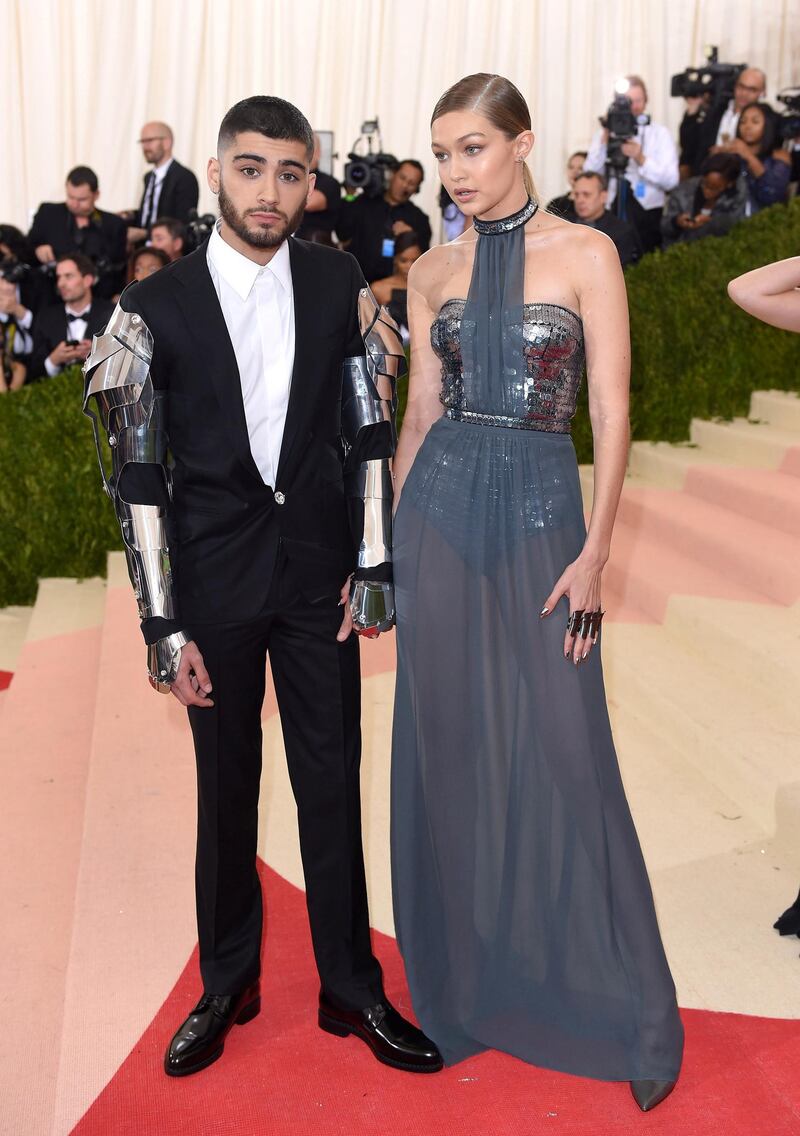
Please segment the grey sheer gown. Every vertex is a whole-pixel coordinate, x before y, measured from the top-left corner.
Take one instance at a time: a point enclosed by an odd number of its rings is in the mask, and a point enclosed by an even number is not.
[[[538,613],[561,572],[582,550],[585,528],[576,458],[569,432],[584,363],[582,322],[574,311],[548,303],[523,303],[524,225],[536,208],[531,202],[519,215],[479,229],[469,298],[448,300],[431,327],[432,344],[441,361],[444,414],[430,429],[405,483],[394,524],[398,660],[392,760],[392,856],[395,923],[416,1015],[450,1064],[491,1046],[543,1067],[609,1080],[675,1080],[681,1063],[683,1036],[672,979],[663,950],[645,866],[621,781],[609,723],[598,648],[578,667],[563,658],[567,600],[544,621]]]

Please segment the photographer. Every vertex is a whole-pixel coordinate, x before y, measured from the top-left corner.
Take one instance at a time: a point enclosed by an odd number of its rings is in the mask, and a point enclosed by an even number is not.
[[[629,220],[637,230],[643,251],[648,252],[660,246],[661,240],[660,224],[666,194],[678,184],[679,179],[677,150],[667,126],[650,123],[644,116],[648,92],[640,76],[630,75],[626,78],[627,88],[624,93],[619,91],[611,110],[627,108],[633,117],[628,138],[611,139],[627,163],[620,171],[627,183],[624,219]],[[620,173],[608,174],[610,134],[608,128],[602,128],[595,133],[584,163],[584,170],[606,174],[609,186],[608,201],[610,207],[617,196]]]
[[[662,221],[664,248],[676,242],[689,242],[709,236],[721,236],[728,232],[734,224],[746,216],[747,202],[747,189],[741,174],[740,160],[733,154],[719,153],[708,156],[701,166],[701,175],[681,182],[669,196]]]
[[[412,231],[417,234],[423,252],[430,248],[431,228],[427,215],[411,202],[410,198],[418,192],[424,177],[423,165],[413,159],[405,159],[399,163],[392,173],[385,192],[379,196],[362,195],[342,207],[337,231],[343,246],[356,257],[368,283],[389,276],[392,272],[396,238],[403,232]]]
[[[0,333],[7,349],[11,346],[14,355],[19,357],[29,354],[32,348],[32,326],[35,315],[47,301],[46,297],[47,287],[43,277],[31,266],[35,261],[25,237],[14,225],[0,225]]]
[[[100,195],[97,176],[89,167],[79,166],[69,172],[66,183],[66,201],[62,203],[42,203],[38,209],[28,238],[38,261],[44,265],[50,265],[65,253],[78,252],[90,258],[97,268],[97,283],[94,291],[100,296],[110,298],[120,292],[124,283],[127,231],[126,223],[118,216],[98,209],[96,203]]]
[[[315,186],[306,205],[302,221],[295,235],[305,240],[334,246],[341,203],[341,185],[332,175],[319,170],[320,152],[320,144],[318,135],[314,133],[314,150],[311,161],[311,172],[316,176]]]
[[[601,174],[594,172],[582,172],[576,176],[572,192],[574,213],[572,218],[578,223],[597,229],[609,236],[616,246],[623,268],[641,259],[642,251],[637,232],[630,223],[617,217],[606,209],[607,193],[605,182]]]
[[[729,101],[724,98],[715,103],[713,91],[705,95],[686,97],[686,109],[680,128],[680,166],[682,179],[699,174],[702,162],[714,146],[725,145],[735,138],[740,115],[745,108],[763,99],[766,92],[766,76],[759,68],[746,68],[740,72],[733,84],[733,96]]]
[[[95,267],[87,257],[80,253],[71,253],[60,256],[56,263],[56,285],[62,302],[45,309],[35,318],[33,354],[28,368],[32,381],[45,376],[55,376],[64,368],[84,361],[90,349],[92,336],[102,333],[114,310],[113,304],[107,300],[93,297]]]
[[[179,260],[186,252],[187,231],[185,225],[180,221],[174,218],[164,216],[158,218],[152,227],[150,237],[150,246],[165,253],[169,261]]]

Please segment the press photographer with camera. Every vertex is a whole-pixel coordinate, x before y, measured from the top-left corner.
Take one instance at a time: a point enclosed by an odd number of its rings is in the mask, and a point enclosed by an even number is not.
[[[14,226],[3,224],[0,228],[0,337],[6,362],[10,357],[19,362],[32,351],[32,326],[35,315],[47,302],[47,285],[41,273],[36,270],[36,260],[23,233]],[[11,381],[8,372],[5,376],[6,385]],[[22,383],[18,380],[13,390]]]
[[[37,211],[28,238],[38,260],[43,265],[51,266],[65,253],[78,252],[89,258],[93,263],[97,278],[94,291],[99,296],[110,298],[118,294],[124,285],[126,260],[127,226],[119,216],[99,209],[96,204],[100,194],[97,174],[88,166],[78,166],[68,173],[66,181],[66,201],[62,203],[42,203]],[[50,294],[55,299],[55,289]]]
[[[103,332],[115,308],[110,301],[92,295],[97,272],[90,259],[83,254],[74,252],[59,256],[56,263],[56,286],[62,302],[46,308],[35,318],[33,352],[28,369],[29,381],[59,374],[64,368],[85,361],[91,346],[92,336]]]
[[[748,196],[746,184],[741,176],[740,162],[735,154],[717,153],[708,156],[701,166],[700,175],[682,181],[669,195],[662,221],[664,248],[676,242],[689,242],[709,236],[721,236],[727,233],[733,225],[746,216]]]
[[[424,169],[419,161],[409,158],[398,162],[390,154],[371,152],[371,139],[378,131],[377,119],[362,126],[362,136],[367,137],[370,148],[366,156],[358,155],[355,146],[345,170],[345,185],[362,187],[360,195],[342,205],[337,230],[342,246],[356,257],[368,283],[392,275],[396,239],[403,232],[413,231],[417,235],[422,252],[429,249],[432,231],[428,216],[409,200],[419,191],[424,178]]]
[[[671,91],[673,97],[684,97],[687,108],[680,126],[680,169],[682,178],[698,175],[702,163],[714,146],[725,145],[735,138],[740,115],[745,108],[763,99],[766,93],[766,76],[762,70],[740,64],[719,64],[717,47],[707,49],[707,63],[703,68],[691,68],[673,77]]]
[[[652,123],[646,114],[647,90],[643,79],[637,75],[629,75],[618,83],[613,101],[593,138],[583,167],[586,172],[593,171],[605,175],[608,185],[608,203],[610,208],[616,201],[616,215],[634,224],[644,253],[661,246],[660,222],[667,194],[679,181],[677,149],[667,126]]]

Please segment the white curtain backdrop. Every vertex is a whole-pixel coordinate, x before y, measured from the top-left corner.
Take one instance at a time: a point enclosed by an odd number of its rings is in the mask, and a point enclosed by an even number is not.
[[[164,119],[174,128],[176,158],[194,169],[202,183],[201,208],[214,209],[204,174],[222,114],[236,100],[254,93],[275,93],[299,105],[316,128],[334,130],[337,176],[363,119],[379,115],[385,148],[398,157],[419,157],[427,172],[419,201],[438,232],[437,183],[428,130],[430,110],[443,90],[461,76],[479,70],[503,72],[521,88],[531,108],[537,141],[532,167],[542,199],[563,191],[565,158],[573,149],[585,147],[620,73],[637,72],[649,83],[651,116],[677,131],[683,101],[669,98],[669,75],[701,61],[703,44],[718,43],[721,60],[762,66],[768,76],[768,96],[800,80],[800,1],[789,0],[542,0],[203,0],[0,0],[4,50],[0,78],[0,120],[3,124],[3,175],[0,179],[0,219],[26,229],[39,202],[64,200],[64,175],[75,164],[88,164],[99,174],[102,207],[114,211],[138,204],[144,167],[136,138],[147,119]]]

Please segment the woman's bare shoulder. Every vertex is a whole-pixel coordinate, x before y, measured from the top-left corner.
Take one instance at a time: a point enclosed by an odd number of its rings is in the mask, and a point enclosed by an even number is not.
[[[459,238],[451,243],[434,246],[417,259],[411,267],[408,278],[409,288],[419,293],[433,306],[450,280],[459,273],[470,267],[474,256],[475,240],[473,236],[465,239]]]

